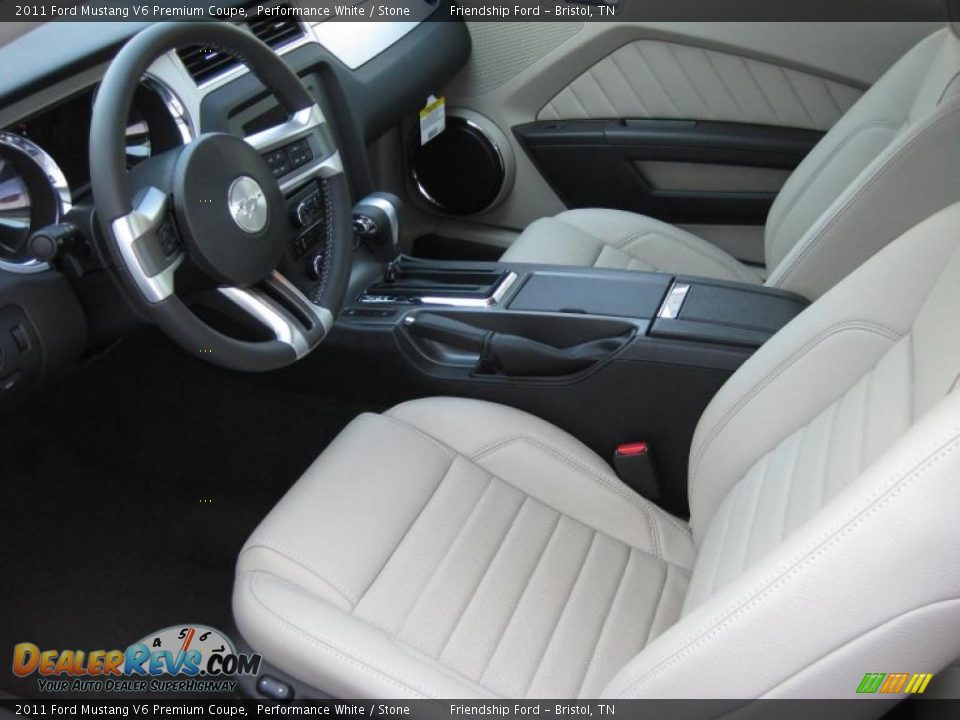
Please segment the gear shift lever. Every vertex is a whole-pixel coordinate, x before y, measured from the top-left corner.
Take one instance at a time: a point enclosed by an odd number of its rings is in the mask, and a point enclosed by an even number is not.
[[[374,192],[361,200],[353,207],[353,227],[355,235],[364,242],[377,259],[386,264],[388,277],[392,266],[399,257],[399,220],[402,204],[398,196],[385,192]]]

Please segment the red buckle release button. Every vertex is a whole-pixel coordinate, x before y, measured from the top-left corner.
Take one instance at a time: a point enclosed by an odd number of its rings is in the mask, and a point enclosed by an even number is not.
[[[646,442],[637,442],[635,443],[631,443],[619,445],[615,451],[617,456],[633,456],[648,454],[648,447]]]

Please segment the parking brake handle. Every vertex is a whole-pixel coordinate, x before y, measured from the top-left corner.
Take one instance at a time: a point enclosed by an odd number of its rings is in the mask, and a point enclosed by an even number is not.
[[[518,377],[527,376],[551,377],[572,374],[586,369],[610,356],[628,341],[629,333],[609,338],[603,338],[561,348],[520,336],[481,329],[467,323],[433,313],[422,313],[405,319],[405,328],[412,335],[479,354],[478,372]]]

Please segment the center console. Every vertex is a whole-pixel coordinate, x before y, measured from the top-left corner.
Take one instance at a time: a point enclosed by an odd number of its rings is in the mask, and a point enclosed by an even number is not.
[[[389,264],[387,273],[351,291],[331,341],[367,351],[364,361],[371,388],[392,402],[429,395],[472,397],[509,404],[537,415],[567,430],[608,460],[621,443],[644,441],[650,446],[663,489],[657,503],[682,517],[686,512],[686,464],[693,430],[706,404],[734,370],[808,304],[801,296],[764,287],[670,274],[554,266],[402,259]]]

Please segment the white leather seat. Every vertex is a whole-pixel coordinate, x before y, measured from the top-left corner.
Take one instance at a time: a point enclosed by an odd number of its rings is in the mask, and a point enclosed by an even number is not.
[[[700,237],[648,217],[620,211],[595,209],[572,210],[531,223],[504,254],[502,261],[651,270],[765,284],[817,298],[880,249],[920,220],[960,199],[960,42],[956,23],[924,40],[897,62],[833,127],[790,176],[772,206],[764,229],[765,269],[752,269]]]
[[[254,532],[238,560],[233,610],[242,635],[270,662],[315,687],[343,697],[853,697],[864,671],[937,672],[960,654],[960,394],[956,390],[960,368],[960,210],[957,203],[906,233],[823,296],[769,341],[730,378],[705,410],[692,441],[689,483],[690,523],[671,517],[621,484],[605,462],[564,432],[525,413],[493,404],[448,398],[414,401],[382,415],[361,415],[338,437]]]

